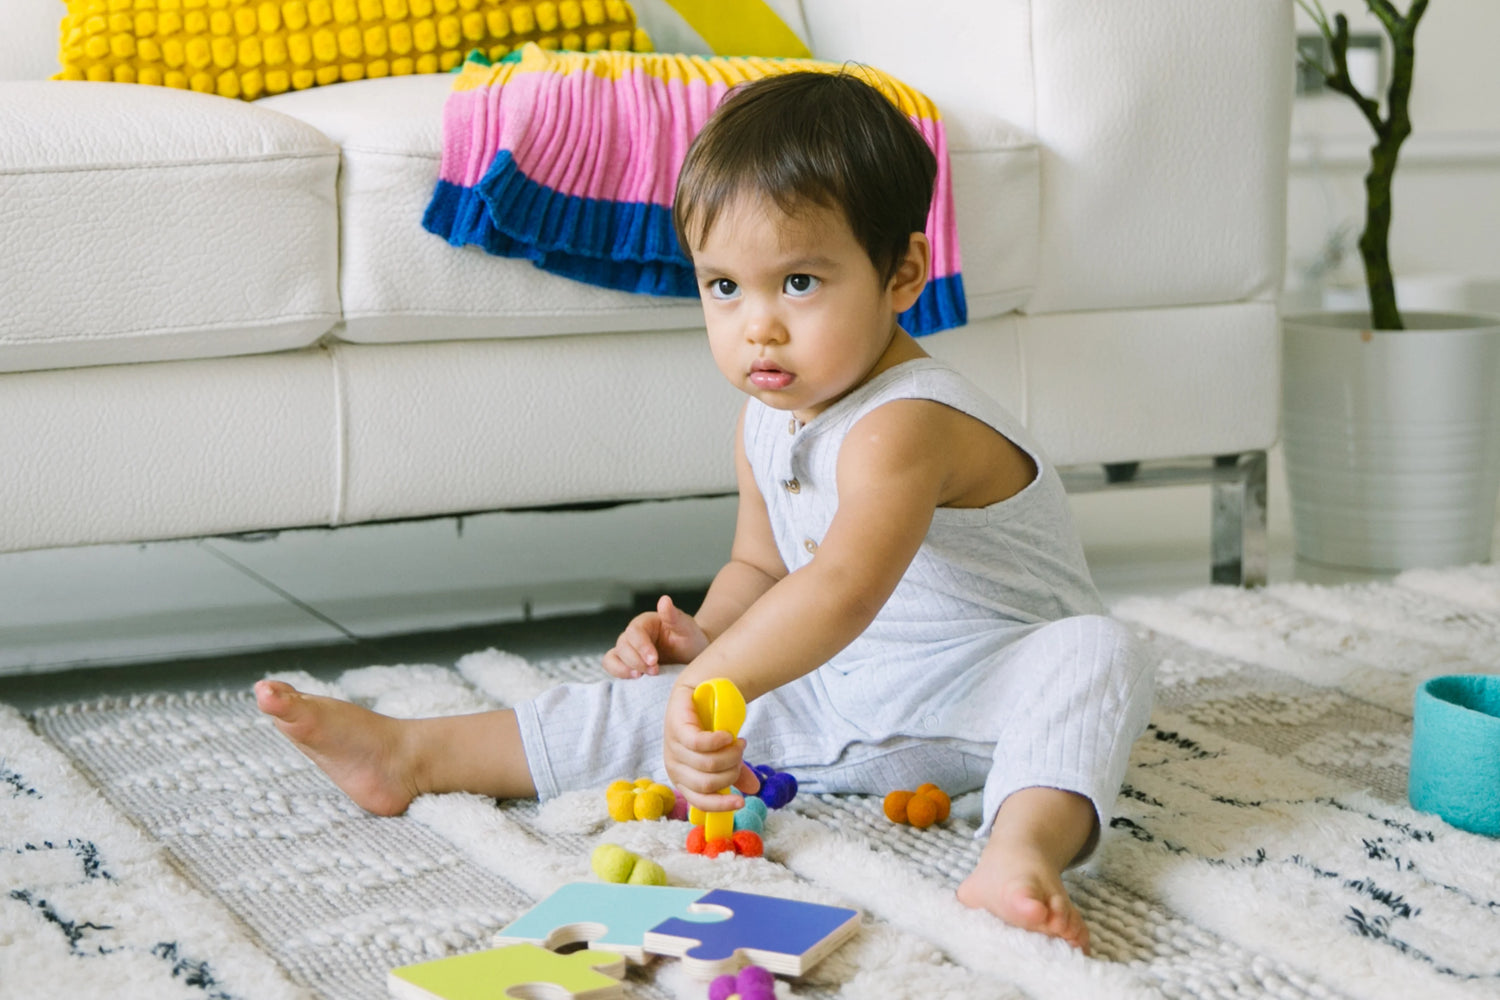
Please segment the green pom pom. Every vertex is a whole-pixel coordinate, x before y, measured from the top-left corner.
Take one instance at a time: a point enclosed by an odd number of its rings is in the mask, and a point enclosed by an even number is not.
[[[668,884],[665,870],[657,863],[647,858],[638,858],[628,880],[630,884],[639,885],[653,885],[664,886]]]
[[[598,877],[604,881],[615,883],[625,883],[630,877],[637,860],[636,856],[617,845],[610,843],[599,844],[591,856],[591,868]]]

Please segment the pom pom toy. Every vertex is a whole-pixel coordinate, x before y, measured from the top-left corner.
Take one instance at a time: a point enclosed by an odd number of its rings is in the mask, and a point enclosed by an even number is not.
[[[677,797],[673,790],[648,778],[640,778],[633,782],[618,780],[608,786],[606,796],[609,813],[613,819],[622,822],[633,820],[653,820],[660,819],[674,811]]]
[[[708,994],[709,1000],[774,1000],[774,978],[768,970],[756,965],[748,965],[736,975],[723,975],[716,978],[710,983]]]
[[[767,813],[767,806],[762,800],[753,796],[746,796],[744,806],[734,813],[734,831],[751,831],[759,835],[763,833],[765,820]]]
[[[738,830],[728,839],[721,838],[709,839],[706,835],[704,826],[700,825],[692,828],[688,835],[685,847],[689,853],[704,855],[713,859],[726,852],[746,857],[761,857],[764,853],[764,845],[760,835],[752,830]]]
[[[761,781],[761,787],[757,795],[769,809],[778,809],[789,803],[797,794],[798,784],[794,776],[785,772],[780,772],[767,765],[754,765],[751,769]]]
[[[613,843],[603,843],[596,848],[591,857],[591,868],[600,879],[607,882],[667,886],[665,871],[655,862],[638,856]]]
[[[925,828],[948,818],[952,806],[948,795],[931,783],[921,785],[916,791],[898,790],[890,793],[884,798],[883,807],[886,817],[895,823],[906,823],[918,828]]]

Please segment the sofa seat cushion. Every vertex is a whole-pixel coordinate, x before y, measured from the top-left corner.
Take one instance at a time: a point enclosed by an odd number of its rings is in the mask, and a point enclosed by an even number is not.
[[[269,352],[311,344],[338,321],[336,181],[339,149],[315,128],[259,107],[195,93],[120,84],[37,81],[0,87],[0,231],[0,273],[7,313],[0,319],[0,372]]]
[[[585,284],[544,272],[525,261],[496,257],[473,247],[454,247],[423,229],[421,221],[437,181],[441,157],[443,108],[453,81],[439,77],[407,77],[342,84],[264,99],[258,104],[311,123],[343,148],[341,182],[343,340],[371,343],[698,328],[702,322],[697,300],[626,293]],[[999,315],[1024,304],[1033,282],[1038,234],[1038,151],[1030,138],[1003,122],[971,113],[945,117],[966,296],[971,320]]]

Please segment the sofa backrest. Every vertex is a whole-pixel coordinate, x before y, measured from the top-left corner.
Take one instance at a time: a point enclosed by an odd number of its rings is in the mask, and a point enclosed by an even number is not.
[[[3,0],[0,4],[0,80],[26,80],[43,79],[59,72],[59,27],[66,8],[60,0]]]
[[[982,3],[959,0],[802,0],[812,48],[818,59],[868,61],[929,94],[943,110],[965,108],[1005,120],[1034,136],[1040,149],[1040,241],[1036,249],[1037,283],[1023,311],[1034,314],[1273,300],[1282,284],[1285,249],[1285,195],[1294,53],[1292,0],[986,0]]]

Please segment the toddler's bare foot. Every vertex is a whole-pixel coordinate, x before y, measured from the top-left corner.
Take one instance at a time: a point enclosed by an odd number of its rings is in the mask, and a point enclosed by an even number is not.
[[[957,899],[967,906],[988,911],[1013,926],[1059,938],[1085,954],[1089,954],[1089,930],[1069,897],[1059,875],[1042,855],[1023,846],[1003,851],[992,841],[985,849],[979,864],[957,890]]]
[[[261,680],[254,685],[257,707],[272,718],[277,728],[334,781],[355,803],[375,814],[389,816],[403,813],[419,792],[411,764],[407,761],[401,737],[401,722],[344,701],[306,694],[281,681]]]

